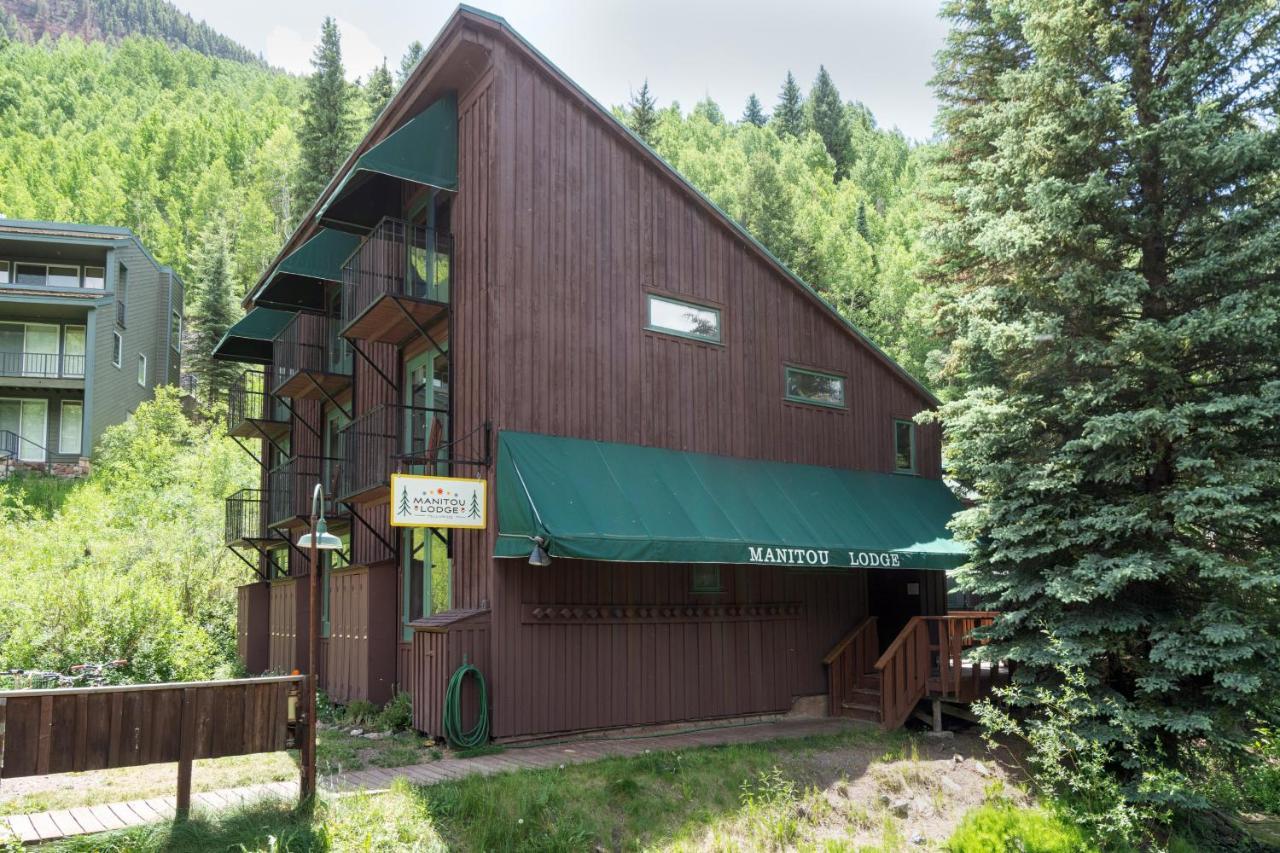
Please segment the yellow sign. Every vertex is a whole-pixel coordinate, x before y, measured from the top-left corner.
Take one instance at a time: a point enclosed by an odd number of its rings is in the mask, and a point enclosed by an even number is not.
[[[486,528],[486,480],[478,479],[392,474],[391,481],[390,522],[392,526],[403,527],[460,528],[481,529]]]

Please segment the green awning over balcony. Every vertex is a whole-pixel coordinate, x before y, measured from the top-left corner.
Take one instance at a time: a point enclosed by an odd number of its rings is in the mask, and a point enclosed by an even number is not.
[[[212,357],[224,360],[265,364],[272,362],[273,341],[296,313],[263,308],[254,308],[229,329],[213,350]]]
[[[627,562],[758,564],[820,569],[867,568],[950,569],[966,561],[966,549],[951,538],[946,526],[961,504],[942,482],[925,478],[756,460],[517,432],[504,431],[499,435],[497,469],[498,557],[528,557],[534,536],[542,537],[551,557]]]
[[[457,191],[458,124],[456,95],[451,93],[442,97],[359,157],[317,216],[326,226],[362,233],[372,228],[383,216],[400,214],[402,184],[406,182],[451,191]]]
[[[360,236],[343,231],[323,228],[301,246],[281,261],[254,297],[254,304],[261,307],[291,311],[303,310],[317,312],[325,311],[324,282],[340,282],[342,266],[359,245]]]

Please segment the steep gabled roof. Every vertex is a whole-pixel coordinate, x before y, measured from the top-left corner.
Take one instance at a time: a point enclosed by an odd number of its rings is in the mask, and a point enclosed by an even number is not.
[[[467,23],[478,25],[500,35],[601,119],[715,218],[742,240],[748,249],[820,308],[824,314],[913,389],[931,406],[939,405],[937,398],[920,382],[879,347],[811,286],[792,271],[738,222],[730,216],[575,81],[539,51],[502,17],[462,3],[456,9],[425,51],[397,93],[384,108],[365,137],[332,178],[250,294],[255,293],[277,264],[317,227],[313,218],[361,154],[392,130],[391,119],[397,111],[392,108],[421,86],[441,44],[458,27]]]

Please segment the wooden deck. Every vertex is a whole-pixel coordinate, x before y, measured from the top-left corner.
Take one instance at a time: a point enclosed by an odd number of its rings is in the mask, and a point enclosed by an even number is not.
[[[501,753],[471,758],[452,758],[406,767],[357,771],[321,780],[321,789],[330,794],[385,790],[395,778],[406,778],[414,784],[429,785],[470,776],[555,767],[652,752],[833,734],[845,731],[855,724],[840,718],[795,718],[716,727],[708,729],[612,738],[583,739],[566,743],[509,747]],[[9,837],[31,844],[173,820],[176,806],[173,796],[20,815],[0,816],[0,845]],[[270,799],[295,802],[298,795],[298,782],[279,782],[192,794],[193,811],[206,813]]]

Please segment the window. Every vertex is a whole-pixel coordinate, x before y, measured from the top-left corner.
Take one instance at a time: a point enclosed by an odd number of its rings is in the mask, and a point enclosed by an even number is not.
[[[137,383],[144,388],[147,384],[147,357],[143,354],[138,354],[137,377]]]
[[[695,594],[715,594],[723,591],[720,573],[720,567],[716,565],[694,565],[692,569],[691,584],[691,591]]]
[[[18,459],[30,462],[44,462],[46,457],[45,448],[47,425],[47,411],[48,401],[43,399],[0,399],[0,446],[11,453],[16,453]]]
[[[718,343],[721,341],[720,312],[716,309],[686,303],[676,300],[651,294],[648,297],[648,329],[699,340]]]
[[[59,453],[73,455],[81,455],[82,435],[83,403],[79,401],[63,401],[61,405],[59,431]]]
[[[116,324],[122,328],[126,327],[126,306],[128,283],[128,268],[121,263],[118,267],[116,286]]]
[[[67,287],[80,288],[80,271],[78,267],[72,266],[56,266],[52,265],[47,268],[48,279],[47,284],[51,286]]]
[[[0,284],[8,284],[10,280],[10,265],[8,261],[0,261]]]
[[[405,538],[407,566],[404,575],[404,586],[403,635],[405,640],[412,640],[412,632],[408,625],[411,621],[451,609],[450,569],[451,565],[446,544],[428,528],[406,528],[402,534]]]
[[[18,285],[35,286],[44,286],[47,282],[46,269],[45,265],[17,263],[15,267],[15,281]]]
[[[845,379],[840,376],[796,367],[786,366],[785,373],[786,400],[839,408],[845,408]]]
[[[182,317],[181,312],[175,309],[171,314],[170,342],[173,349],[181,353]]]
[[[349,419],[341,409],[333,405],[325,415],[323,440],[324,456],[322,463],[322,480],[327,494],[338,493],[339,485],[335,482],[344,458],[343,431],[349,424]]]
[[[83,287],[87,289],[94,289],[101,290],[105,289],[105,269],[102,267],[84,266]]]
[[[67,325],[64,330],[63,352],[62,359],[62,375],[68,377],[84,377],[85,369],[86,341],[86,328],[82,326],[75,326]]]
[[[912,421],[904,420],[895,420],[893,424],[894,428],[894,439],[895,471],[903,473],[916,473],[915,436],[915,425]]]
[[[113,334],[112,364],[118,368],[122,368],[123,337],[117,330]]]

